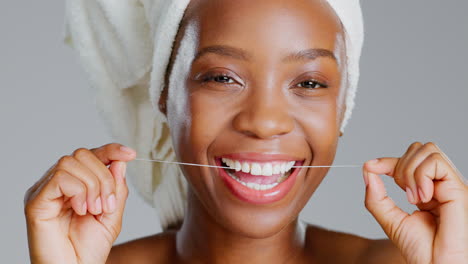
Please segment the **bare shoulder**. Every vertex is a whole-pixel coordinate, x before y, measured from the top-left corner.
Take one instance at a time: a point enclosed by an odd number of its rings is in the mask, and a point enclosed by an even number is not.
[[[339,232],[307,223],[306,235],[307,247],[308,252],[320,260],[319,262],[328,263],[405,263],[402,258],[397,248],[387,239],[370,239],[349,233]]]
[[[143,264],[148,263],[171,263],[175,255],[175,239],[176,231],[169,231],[160,233],[136,239],[113,246],[111,250],[106,264],[135,263],[139,263]]]
[[[319,261],[323,263],[327,262],[332,263],[358,263],[357,261],[366,250],[372,242],[372,240],[355,235],[331,230],[311,224],[307,224],[306,234],[307,250],[312,256],[318,257]]]

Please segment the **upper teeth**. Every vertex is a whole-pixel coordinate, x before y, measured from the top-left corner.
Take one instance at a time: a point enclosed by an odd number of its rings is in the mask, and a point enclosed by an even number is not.
[[[232,169],[237,171],[241,171],[245,173],[249,173],[253,175],[257,175],[270,176],[276,174],[281,174],[286,172],[290,170],[295,163],[295,161],[284,162],[264,163],[251,162],[243,161],[241,162],[237,160],[233,160],[226,158],[222,158],[222,161],[226,164]]]

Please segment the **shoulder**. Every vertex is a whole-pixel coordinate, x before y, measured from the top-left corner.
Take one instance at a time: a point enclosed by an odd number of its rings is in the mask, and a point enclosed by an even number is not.
[[[314,225],[310,224],[306,224],[306,238],[307,252],[312,256],[319,258],[319,262],[328,263],[404,263],[398,250],[388,239],[370,239],[348,233],[335,231]]]
[[[106,264],[135,263],[139,263],[143,264],[148,263],[171,263],[175,254],[175,239],[176,231],[168,231],[156,234],[132,240],[113,246],[109,254]]]
[[[307,252],[313,256],[317,257],[321,260],[336,263],[355,263],[371,244],[372,240],[355,235],[331,230],[311,224],[306,224],[306,238]]]

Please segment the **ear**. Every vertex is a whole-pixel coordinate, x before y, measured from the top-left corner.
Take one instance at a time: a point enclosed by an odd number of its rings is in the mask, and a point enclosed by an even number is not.
[[[167,100],[167,89],[165,85],[164,88],[160,95],[158,103],[159,109],[166,117],[167,115],[167,108],[166,104]]]

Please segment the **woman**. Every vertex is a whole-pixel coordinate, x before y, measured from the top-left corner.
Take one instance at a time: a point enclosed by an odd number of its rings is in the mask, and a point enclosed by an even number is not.
[[[124,177],[126,162],[134,160],[136,153],[115,143],[92,149],[81,148],[61,158],[26,194],[26,214],[31,261],[35,263],[235,263],[243,262],[256,263],[405,263],[465,263],[468,258],[468,189],[454,165],[435,144],[414,142],[401,158],[385,157],[366,162],[363,166],[363,175],[366,186],[366,206],[388,235],[389,240],[373,240],[323,229],[299,221],[297,216],[327,173],[327,168],[291,168],[291,165],[328,165],[333,162],[339,138],[349,107],[347,93],[351,83],[347,77],[352,69],[347,58],[350,52],[342,19],[326,1],[314,0],[274,1],[248,1],[201,0],[190,2],[176,37],[163,91],[155,104],[167,120],[175,154],[181,162],[228,166],[232,169],[181,166],[188,184],[187,205],[182,224],[170,220],[166,232],[111,247],[120,232],[122,216],[128,191]],[[377,174],[388,174],[407,194],[409,202],[418,206],[419,210],[410,215],[402,211],[386,196],[383,184]]]

